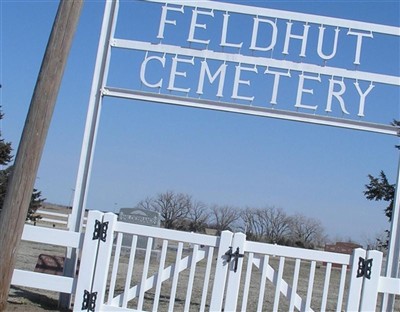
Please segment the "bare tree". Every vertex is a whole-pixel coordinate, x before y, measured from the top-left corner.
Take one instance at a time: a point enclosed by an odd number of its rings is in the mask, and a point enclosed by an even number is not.
[[[217,231],[217,235],[219,235],[222,231],[227,230],[233,230],[236,224],[235,224],[240,218],[240,211],[236,208],[229,206],[218,206],[216,205],[212,207],[213,221],[213,226]]]
[[[387,238],[387,230],[385,231],[378,232],[369,236],[364,235],[363,240],[365,248],[369,250],[378,250],[384,253],[385,254],[387,253],[387,249],[383,247],[382,241],[383,242],[385,242]]]
[[[289,219],[284,211],[281,208],[269,207],[264,210],[268,218],[268,231],[267,238],[269,242],[274,243],[281,244],[285,243],[290,232],[290,224]]]
[[[273,207],[267,207],[262,209],[248,208],[241,212],[241,217],[244,223],[245,232],[248,237],[253,240],[284,244],[287,240],[290,230],[290,226],[289,219],[283,210]]]
[[[210,218],[210,212],[208,208],[203,202],[197,201],[192,201],[190,206],[189,209],[188,216],[187,216],[189,220],[189,230],[195,232],[204,232],[206,227],[209,222]]]
[[[264,227],[262,222],[260,222],[259,214],[259,210],[255,208],[250,208],[248,207],[242,211],[241,212],[240,216],[243,222],[243,227],[242,229],[246,235],[247,239],[257,241],[261,241],[264,235]]]
[[[155,199],[147,199],[139,203],[143,207],[147,207],[151,209],[160,213],[164,227],[170,229],[175,228],[177,224],[183,219],[187,217],[191,204],[191,196],[181,193],[175,193],[172,191],[167,191],[167,192],[158,194]]]
[[[140,201],[136,206],[136,208],[138,208],[146,210],[153,210],[154,199],[150,197],[146,197],[146,199]]]
[[[325,237],[324,234],[324,229],[320,221],[312,218],[308,218],[301,214],[296,214],[290,218],[290,225],[291,237],[295,245],[302,247],[311,248],[317,245],[321,244]]]

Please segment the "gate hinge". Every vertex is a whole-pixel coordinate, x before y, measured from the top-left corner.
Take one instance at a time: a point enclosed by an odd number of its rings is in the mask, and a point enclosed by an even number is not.
[[[108,225],[109,222],[101,222],[97,220],[95,220],[95,225],[93,235],[93,240],[99,239],[104,242],[106,241]]]
[[[361,257],[359,257],[358,267],[357,274],[357,278],[365,276],[366,278],[370,279],[371,277],[371,272],[373,259],[365,259]]]
[[[84,290],[84,295],[83,297],[82,308],[80,309],[90,311],[95,311],[96,302],[97,296],[97,292],[94,292],[92,293],[86,290]]]

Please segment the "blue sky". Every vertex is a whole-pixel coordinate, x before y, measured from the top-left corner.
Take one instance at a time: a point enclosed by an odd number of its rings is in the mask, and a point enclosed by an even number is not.
[[[395,183],[399,156],[394,146],[400,140],[392,136],[266,118],[127,100],[106,98],[101,117],[88,200],[88,209],[116,211],[123,207],[131,207],[144,198],[169,190],[186,193],[207,204],[230,205],[238,208],[273,206],[284,209],[288,214],[300,213],[320,220],[331,237],[351,238],[362,242],[367,237],[372,237],[389,226],[383,212],[386,203],[367,202],[363,194],[368,174],[378,175],[383,169],[391,182]],[[36,186],[50,202],[71,205],[77,171],[104,5],[103,1],[85,1],[83,10],[58,98],[36,182]],[[16,151],[45,48],[58,5],[57,1],[1,1],[0,101],[5,117],[1,124],[3,137],[12,143]],[[399,1],[233,1],[238,3],[396,26],[400,25]],[[161,10],[160,5],[133,1],[123,1],[117,33],[129,39],[156,42]],[[399,76],[399,38],[375,37],[363,47],[360,70]],[[366,121],[388,123],[395,118],[399,119],[399,88],[377,84],[367,103]],[[110,81],[117,86],[135,86],[139,80],[139,67],[144,55],[121,52],[121,56],[111,63]],[[285,96],[290,104],[296,93],[297,73],[287,84],[280,98],[283,106]],[[176,29],[166,28],[165,42],[184,39],[186,29],[178,25]],[[326,83],[312,100],[324,107],[326,94]],[[352,70],[352,58],[344,56],[331,66],[346,66]],[[232,41],[241,39],[246,33],[244,28],[231,36]],[[354,99],[353,81],[348,80],[350,104]],[[344,43],[338,43],[344,54],[348,53]],[[315,62],[311,48],[308,52],[310,62]],[[261,93],[262,88],[254,81],[253,87]],[[168,75],[164,71],[154,75]],[[199,37],[207,35],[199,32]]]

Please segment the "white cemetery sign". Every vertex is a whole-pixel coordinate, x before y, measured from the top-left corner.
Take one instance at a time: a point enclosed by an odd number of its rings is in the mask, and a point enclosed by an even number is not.
[[[136,72],[126,71],[125,75],[136,77],[142,87],[131,85],[122,87],[104,82],[103,95],[249,114],[270,117],[398,135],[398,129],[385,123],[365,122],[360,118],[375,119],[368,113],[372,95],[384,84],[399,88],[400,80],[398,76],[365,71],[363,65],[372,60],[364,60],[365,50],[372,47],[378,50],[389,48],[380,46],[381,40],[374,42],[374,35],[392,37],[398,44],[399,28],[395,27],[278,10],[211,1],[168,1],[150,0],[161,4],[157,7],[159,15],[153,36],[144,41],[135,39],[125,34],[120,38],[110,37],[110,45],[114,51],[123,49],[142,53],[132,54],[138,61]],[[322,89],[324,101],[317,104],[312,95]],[[292,95],[290,101],[282,99],[284,92]],[[340,61],[340,67],[329,66]],[[234,31],[238,26],[242,28],[240,32]],[[349,100],[349,93],[356,95]]]
[[[160,227],[160,213],[153,211],[145,209],[139,208],[121,208],[118,217],[118,221],[155,227]],[[147,237],[139,236],[137,239],[137,248],[146,248],[147,242]],[[124,235],[122,242],[123,247],[131,247],[132,241],[132,236],[128,235]],[[155,243],[153,240],[153,249]]]
[[[387,123],[398,117],[398,99],[394,98],[390,108],[397,113],[385,120],[376,122],[370,108],[375,104],[375,111],[385,111],[389,106],[381,107],[376,94],[384,88],[400,88],[399,68],[390,73],[368,70],[367,64],[374,63],[374,59],[367,59],[366,52],[370,49],[375,49],[376,53],[399,45],[400,28],[351,20],[206,0],[198,1],[162,0],[124,1],[121,5],[147,4],[156,19],[146,16],[140,20],[150,23],[118,34],[119,1],[106,1],[104,17],[99,45],[77,181],[70,228],[76,231],[80,229],[91,165],[102,99],[107,96],[262,116],[373,132],[398,136],[399,129]],[[393,251],[399,248],[399,191],[397,191],[393,219],[388,271],[392,271],[391,265],[398,262],[398,255],[393,255]],[[146,33],[144,40],[135,39],[141,32]],[[117,59],[121,51],[126,52],[125,58]],[[381,46],[385,40],[391,41],[390,46]],[[317,92],[321,93],[317,102],[313,96]]]

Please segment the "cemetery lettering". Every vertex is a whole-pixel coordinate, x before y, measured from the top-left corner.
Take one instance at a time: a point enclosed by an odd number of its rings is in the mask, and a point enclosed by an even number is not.
[[[252,66],[241,64],[235,66],[235,73],[233,79],[233,91],[230,98],[234,99],[250,101],[251,102],[255,100],[255,96],[251,94],[251,80],[243,78],[243,72],[265,75],[272,75],[274,80],[271,87],[264,89],[271,94],[265,95],[266,103],[269,97],[269,103],[276,106],[278,102],[279,86],[282,79],[292,79],[295,74],[298,82],[297,85],[296,100],[293,107],[315,111],[318,109],[318,105],[311,102],[303,103],[303,94],[314,94],[314,87],[318,84],[324,83],[328,85],[328,92],[326,96],[325,112],[332,112],[333,99],[336,99],[343,114],[350,115],[343,96],[349,86],[345,83],[343,79],[322,77],[321,75],[311,75],[306,73],[302,73],[293,74],[289,72],[284,72],[271,68],[264,70],[259,70],[259,66]],[[218,79],[218,90],[215,95],[218,97],[224,97],[223,92],[227,75],[226,76],[228,64],[222,63],[216,72],[212,73],[208,65],[207,61],[203,60],[200,66],[200,71],[197,78],[198,82],[196,93],[202,95],[206,77],[211,84]],[[176,77],[187,77],[188,75],[184,68],[185,64],[195,65],[195,60],[176,56],[172,58],[171,69],[167,89],[170,91],[175,91],[187,93],[191,91],[189,84],[185,85],[176,83]],[[166,57],[151,56],[145,58],[142,64],[140,73],[141,81],[144,85],[150,88],[160,88],[164,87],[164,83],[163,77],[156,81],[149,81],[146,77],[146,71],[150,70],[156,66],[166,67]],[[351,83],[359,96],[357,116],[361,117],[365,117],[365,105],[367,96],[375,86],[372,82],[365,86],[361,87],[359,81]]]

